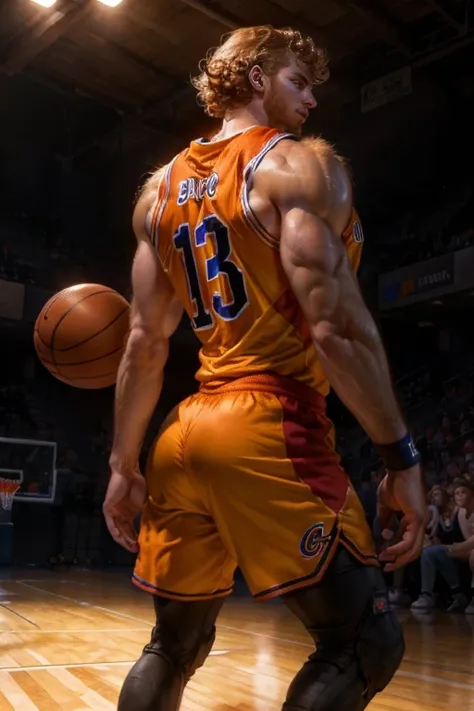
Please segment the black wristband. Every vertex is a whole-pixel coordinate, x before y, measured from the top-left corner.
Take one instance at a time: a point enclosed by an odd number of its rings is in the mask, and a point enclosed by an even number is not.
[[[373,444],[378,454],[383,460],[386,467],[389,471],[399,471],[407,469],[417,464],[421,461],[421,456],[414,443],[411,436],[407,433],[402,439],[394,443],[381,445]]]

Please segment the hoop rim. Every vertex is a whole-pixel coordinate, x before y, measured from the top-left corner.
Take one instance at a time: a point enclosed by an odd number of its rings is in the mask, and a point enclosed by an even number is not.
[[[3,510],[8,511],[12,509],[14,497],[20,487],[21,483],[21,479],[11,479],[0,477],[0,505]]]

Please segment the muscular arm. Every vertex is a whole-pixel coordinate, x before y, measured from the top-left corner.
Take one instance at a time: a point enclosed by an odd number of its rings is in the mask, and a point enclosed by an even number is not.
[[[394,392],[386,356],[378,330],[365,304],[340,237],[349,219],[352,201],[350,181],[343,166],[335,157],[325,156],[323,160],[306,146],[284,141],[279,154],[275,155],[273,169],[265,175],[259,189],[266,189],[281,218],[281,240],[280,247],[282,263],[292,288],[307,319],[318,356],[332,387],[376,444],[386,444],[398,441],[407,433]]]
[[[152,180],[138,201],[133,218],[133,227],[138,242],[132,269],[132,279],[133,295],[130,333],[118,374],[115,401],[115,421],[114,438],[110,461],[111,469],[127,476],[137,469],[140,451],[145,434],[162,389],[164,368],[168,355],[170,337],[177,327],[182,316],[182,307],[175,297],[173,289],[156,256],[155,251],[146,233],[146,218],[156,195],[156,184]]]

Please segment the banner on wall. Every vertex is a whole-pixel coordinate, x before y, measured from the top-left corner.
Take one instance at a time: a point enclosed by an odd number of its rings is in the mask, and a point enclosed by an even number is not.
[[[13,320],[21,320],[23,316],[23,311],[25,288],[23,284],[0,279],[0,318],[3,318]]]
[[[366,84],[361,87],[361,112],[366,113],[377,108],[397,100],[412,93],[412,82],[411,69],[408,65],[398,70]]]
[[[378,291],[380,310],[386,310],[391,309],[438,298],[445,295],[474,290],[474,246],[459,251],[439,256],[423,262],[419,262],[379,276]]]

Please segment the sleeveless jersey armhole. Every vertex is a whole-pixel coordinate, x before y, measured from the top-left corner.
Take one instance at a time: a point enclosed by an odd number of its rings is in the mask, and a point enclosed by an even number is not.
[[[146,222],[146,230],[149,237],[157,254],[159,253],[159,228],[161,219],[169,197],[170,189],[170,179],[172,167],[177,157],[177,155],[166,167],[157,187],[155,200],[147,215]]]
[[[249,196],[253,183],[254,175],[256,170],[270,150],[282,140],[299,140],[294,134],[286,133],[274,136],[265,144],[261,150],[244,168],[243,175],[241,197],[241,202],[242,210],[247,222],[251,228],[260,238],[266,245],[277,251],[279,250],[279,240],[269,233],[253,211],[250,205]]]

